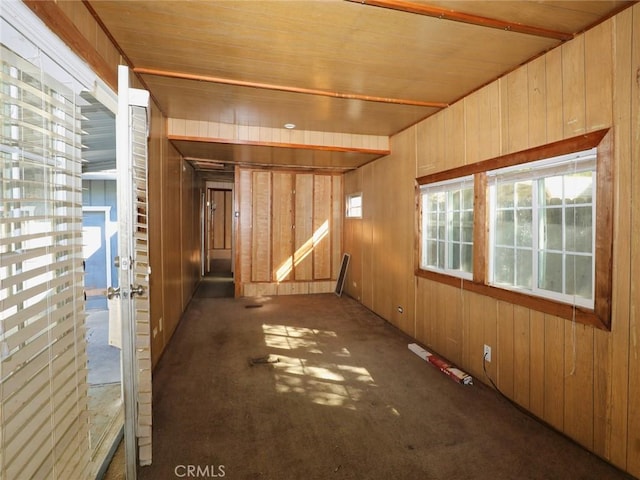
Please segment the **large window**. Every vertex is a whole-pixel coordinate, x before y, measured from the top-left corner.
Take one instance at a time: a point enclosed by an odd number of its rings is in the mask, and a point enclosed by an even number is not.
[[[592,150],[488,172],[490,215],[490,262],[489,283],[503,287],[520,289],[557,300],[593,308],[594,288],[596,151]]]
[[[435,270],[466,278],[471,278],[473,271],[473,176],[426,185],[421,188],[422,225],[421,257],[420,268]]]
[[[607,129],[588,133],[572,138],[418,178],[419,189],[418,250],[416,254],[416,275],[555,315],[608,330],[611,322],[613,208],[612,133]]]

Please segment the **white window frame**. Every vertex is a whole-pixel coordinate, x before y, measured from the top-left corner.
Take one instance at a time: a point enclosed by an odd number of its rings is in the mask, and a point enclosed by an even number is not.
[[[463,190],[471,189],[473,199],[474,183],[473,175],[422,185],[420,189],[420,208],[421,214],[420,223],[421,227],[419,265],[420,269],[449,275],[469,280],[473,280],[473,228],[470,241],[463,240],[461,231],[458,240],[451,238],[452,230],[451,225],[453,221],[452,216],[454,212],[460,213],[460,221],[456,228],[461,228],[463,221],[463,211],[470,211],[472,216],[472,226],[474,212],[472,203],[471,208],[462,208],[462,204],[456,211],[451,205],[451,195],[456,191],[460,192],[460,203],[464,197]],[[445,194],[445,207],[443,212],[445,216],[444,240],[440,240],[439,237],[432,238],[428,237],[429,228],[428,219],[429,213],[426,208],[425,197],[435,194]],[[454,244],[467,245],[472,249],[471,271],[462,270],[462,254],[461,247],[459,254],[460,268],[452,268],[451,248]],[[427,257],[428,253],[427,244],[429,240],[444,241],[444,259],[440,262],[443,266],[434,265]]]
[[[596,213],[596,175],[597,155],[596,148],[487,172],[489,195],[489,250],[488,283],[493,286],[593,309],[595,296],[595,271],[597,218]],[[539,286],[539,276],[540,254],[545,251],[542,238],[540,213],[543,208],[539,200],[539,181],[546,178],[582,172],[592,171],[591,196],[591,213],[593,222],[591,228],[592,237],[591,242],[591,297],[587,298],[574,294],[552,291]],[[530,288],[495,281],[497,205],[496,190],[498,180],[509,182],[524,181],[532,181],[532,208],[531,279],[532,284]],[[564,267],[565,256],[580,254],[566,248],[565,214],[567,206],[563,191],[563,202],[558,208],[562,210],[562,249],[553,252],[563,256],[562,276],[563,291],[565,289],[568,273]],[[517,212],[515,204],[512,211]]]
[[[346,218],[362,218],[362,212],[363,204],[362,202],[363,196],[362,192],[357,192],[355,193],[347,194],[345,202],[345,214]],[[353,203],[357,198],[359,201],[359,205],[354,205]]]

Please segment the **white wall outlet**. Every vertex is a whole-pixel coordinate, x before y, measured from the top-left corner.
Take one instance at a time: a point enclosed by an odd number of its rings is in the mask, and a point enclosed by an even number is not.
[[[484,346],[483,355],[484,359],[488,362],[491,362],[491,348],[490,346],[485,344]]]

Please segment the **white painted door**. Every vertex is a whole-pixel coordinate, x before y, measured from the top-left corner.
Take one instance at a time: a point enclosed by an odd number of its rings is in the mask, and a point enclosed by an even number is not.
[[[137,464],[146,465],[151,464],[151,367],[149,317],[149,278],[150,272],[148,252],[147,201],[147,145],[149,117],[149,95],[147,91],[130,88],[129,71],[127,67],[119,66],[118,113],[116,120],[119,218],[119,255],[117,263],[119,275],[119,289],[110,291],[110,295],[120,297],[122,330],[123,395],[125,411],[125,451],[127,480],[135,480]]]

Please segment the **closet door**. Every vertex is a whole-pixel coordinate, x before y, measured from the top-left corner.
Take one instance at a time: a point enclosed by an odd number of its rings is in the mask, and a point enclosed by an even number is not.
[[[274,172],[272,176],[272,253],[273,258],[272,281],[280,282],[291,280],[293,276],[293,248],[294,242],[293,203],[294,175],[290,173],[282,173]]]
[[[295,280],[313,280],[313,202],[314,174],[297,174],[295,182],[295,219],[294,223],[295,227],[294,262],[294,274]]]

